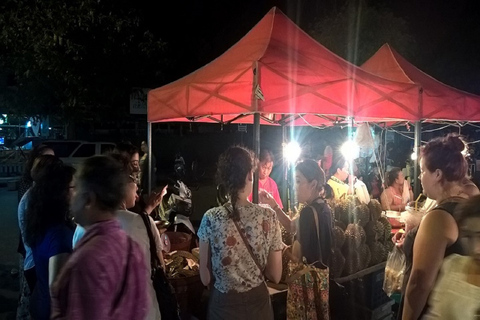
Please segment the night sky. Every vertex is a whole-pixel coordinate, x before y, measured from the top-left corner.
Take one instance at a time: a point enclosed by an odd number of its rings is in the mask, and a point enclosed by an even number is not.
[[[169,43],[169,49],[175,61],[175,70],[168,75],[167,82],[175,80],[193,71],[214,59],[225,51],[249,31],[273,6],[277,6],[304,30],[308,32],[309,27],[316,17],[323,17],[344,2],[339,0],[312,0],[290,1],[260,0],[176,0],[162,3],[158,9],[152,10],[151,2],[145,3],[146,18],[156,33]],[[365,0],[363,5],[381,4],[389,8],[395,15],[404,19],[408,25],[410,35],[415,39],[416,45],[414,53],[406,57],[403,48],[394,48],[417,67],[445,83],[473,93],[480,94],[480,60],[478,54],[480,47],[480,1],[472,0],[440,1],[430,0]]]

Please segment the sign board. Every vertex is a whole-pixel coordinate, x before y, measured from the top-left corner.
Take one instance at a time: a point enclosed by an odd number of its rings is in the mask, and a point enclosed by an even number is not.
[[[130,95],[130,114],[147,114],[147,97],[148,91],[151,89],[145,88],[132,88],[132,91]]]

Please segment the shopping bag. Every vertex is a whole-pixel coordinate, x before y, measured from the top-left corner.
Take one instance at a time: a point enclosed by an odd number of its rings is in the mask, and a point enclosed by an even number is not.
[[[403,251],[395,246],[388,256],[385,269],[385,273],[383,285],[383,289],[386,294],[390,297],[394,293],[400,292],[402,287],[404,276],[406,262],[405,255]]]
[[[288,262],[289,276],[286,280],[288,287],[286,312],[287,314],[287,320],[295,320],[302,319],[306,320],[317,319],[330,319],[329,312],[329,268],[323,269],[308,265],[304,262],[295,262],[291,260]]]

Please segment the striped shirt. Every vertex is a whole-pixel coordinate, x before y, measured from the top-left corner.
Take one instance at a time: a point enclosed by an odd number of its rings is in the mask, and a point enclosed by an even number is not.
[[[84,236],[63,268],[52,288],[52,304],[51,319],[66,319],[73,320],[82,319],[143,320],[146,316],[149,302],[147,290],[147,273],[147,268],[143,254],[140,248],[121,228],[119,222],[115,219],[97,223],[88,228]]]

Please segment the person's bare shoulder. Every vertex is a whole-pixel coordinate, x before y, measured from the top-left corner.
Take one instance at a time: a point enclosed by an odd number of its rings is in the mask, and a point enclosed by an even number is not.
[[[462,189],[462,193],[463,193],[469,197],[475,196],[480,194],[480,190],[479,189],[472,181],[467,178],[465,178],[462,182],[463,187]]]

